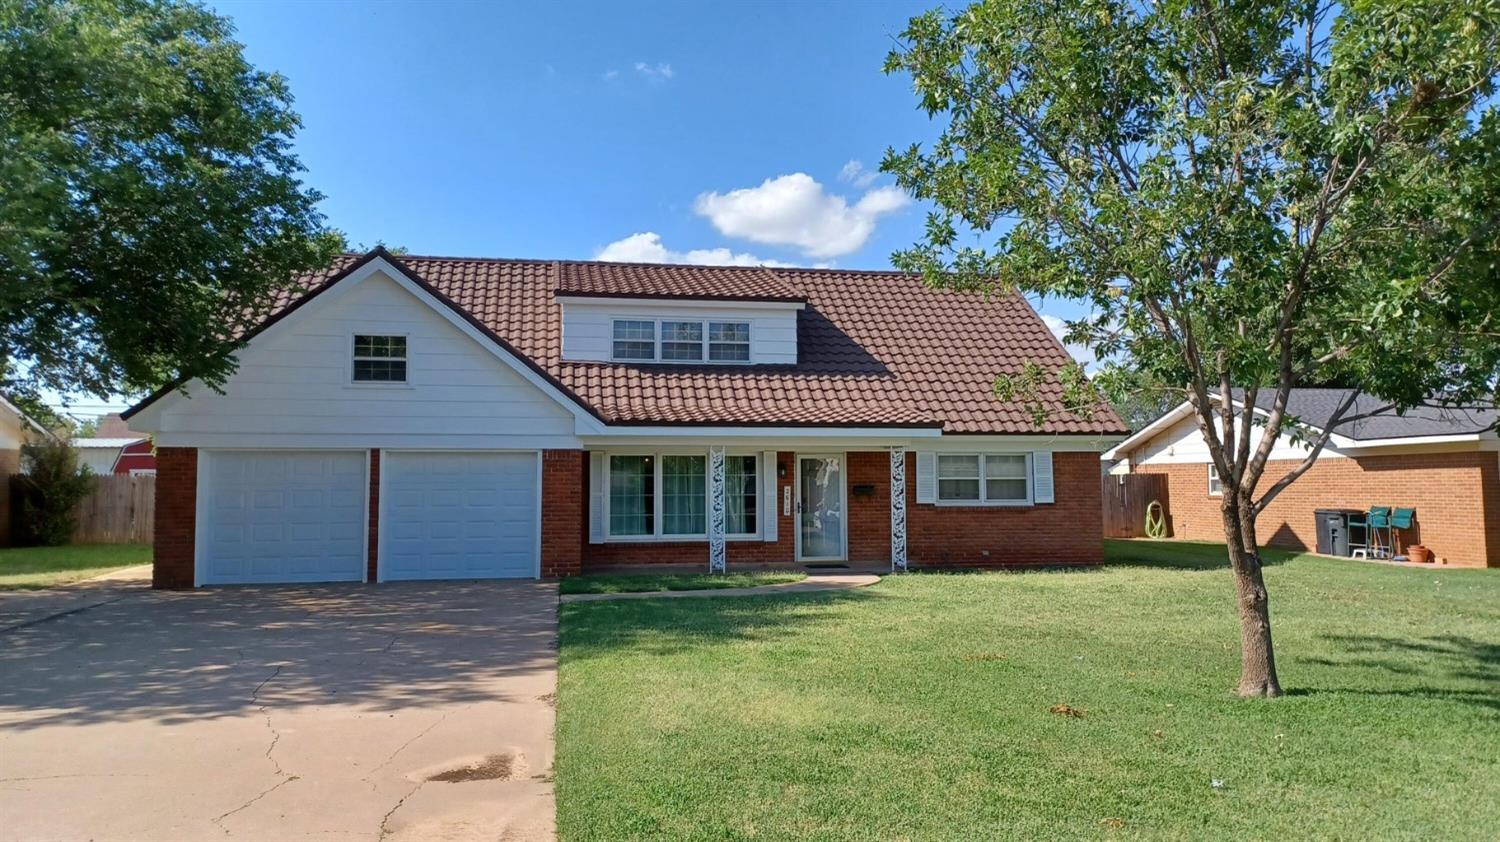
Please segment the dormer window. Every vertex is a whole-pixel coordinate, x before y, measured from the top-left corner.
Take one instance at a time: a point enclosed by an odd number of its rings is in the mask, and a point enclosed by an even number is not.
[[[745,321],[692,320],[674,319],[654,320],[616,319],[612,323],[612,359],[618,361],[680,363],[747,363],[751,361],[750,323]]]
[[[407,337],[400,335],[354,335],[353,342],[352,380],[357,383],[405,383],[407,379]]]

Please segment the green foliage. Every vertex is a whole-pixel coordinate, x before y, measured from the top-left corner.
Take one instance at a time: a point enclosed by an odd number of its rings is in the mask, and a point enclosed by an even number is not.
[[[67,441],[59,439],[42,439],[22,446],[21,457],[24,472],[20,478],[22,525],[31,541],[50,546],[63,545],[70,539],[76,525],[76,510],[78,505],[94,488],[92,470],[78,463],[77,452]]]
[[[186,0],[9,0],[0,3],[0,362],[7,363],[7,388],[20,393],[43,389],[99,395],[152,388],[183,372],[217,384],[233,370],[232,338],[261,319],[278,288],[300,271],[325,264],[342,244],[315,207],[321,196],[303,185],[290,141],[299,125],[284,78],[249,66],[227,20]]]
[[[1490,399],[1500,359],[1500,117],[1492,100],[1500,57],[1500,2],[1493,0],[1331,3],[1283,0],[1238,4],[1176,0],[1147,4],[1117,0],[989,0],[950,15],[936,10],[912,19],[885,69],[910,75],[923,108],[946,125],[936,144],[889,151],[881,167],[914,195],[934,203],[924,242],[894,257],[899,267],[924,272],[933,284],[961,288],[1010,288],[1086,301],[1092,314],[1070,324],[1070,338],[1133,370],[1127,375],[1180,388],[1278,389],[1315,382],[1343,382],[1406,408],[1436,394],[1455,400]]]

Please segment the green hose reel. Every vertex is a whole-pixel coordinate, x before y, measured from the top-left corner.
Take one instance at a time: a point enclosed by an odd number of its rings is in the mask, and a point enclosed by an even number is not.
[[[1164,509],[1159,501],[1153,500],[1147,507],[1145,522],[1145,532],[1148,537],[1154,539],[1162,539],[1166,537],[1166,528],[1164,516]]]

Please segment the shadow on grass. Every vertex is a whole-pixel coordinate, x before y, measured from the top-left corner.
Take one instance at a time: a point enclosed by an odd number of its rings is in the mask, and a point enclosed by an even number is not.
[[[1112,566],[1183,570],[1209,570],[1228,569],[1229,564],[1226,545],[1219,543],[1181,540],[1105,539],[1105,564]],[[1262,565],[1268,567],[1282,564],[1300,555],[1297,551],[1269,548],[1261,548]]]
[[[817,626],[838,623],[847,618],[847,605],[891,598],[871,587],[850,590],[771,595],[646,599],[562,604],[560,616],[563,661],[574,661],[611,656],[622,650],[659,656],[670,656],[722,643],[777,639],[816,631]]]
[[[1500,644],[1457,635],[1443,635],[1414,638],[1372,635],[1337,635],[1323,637],[1332,647],[1340,647],[1347,657],[1327,657],[1305,658],[1307,663],[1325,667],[1379,670],[1419,682],[1448,680],[1479,683],[1483,688],[1428,686],[1377,688],[1309,688],[1290,691],[1288,695],[1353,694],[1386,697],[1400,697],[1458,702],[1500,712]]]

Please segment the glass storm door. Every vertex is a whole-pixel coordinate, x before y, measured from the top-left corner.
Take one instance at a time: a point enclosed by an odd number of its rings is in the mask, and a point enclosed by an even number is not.
[[[842,455],[798,456],[798,559],[803,560],[845,559],[845,515]]]

